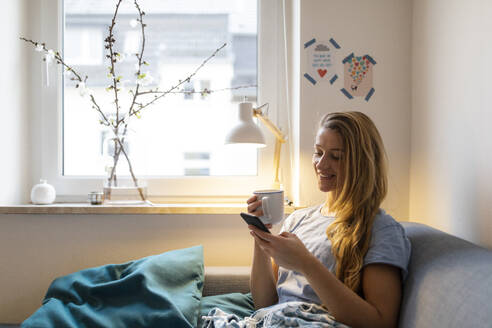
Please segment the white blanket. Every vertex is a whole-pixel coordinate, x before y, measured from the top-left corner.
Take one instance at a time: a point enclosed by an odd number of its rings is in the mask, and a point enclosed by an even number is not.
[[[212,309],[207,316],[203,316],[204,323],[202,327],[207,328],[249,328],[272,327],[297,327],[330,328],[351,328],[334,320],[333,316],[322,307],[320,305],[302,302],[294,301],[277,304],[266,308],[260,309],[253,313],[250,317],[240,318],[236,315],[226,313],[218,308]]]

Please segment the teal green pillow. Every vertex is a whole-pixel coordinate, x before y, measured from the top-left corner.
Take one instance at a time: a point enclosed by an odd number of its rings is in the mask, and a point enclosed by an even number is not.
[[[198,327],[202,326],[203,321],[201,317],[208,314],[213,308],[217,307],[226,312],[231,314],[235,314],[242,318],[249,316],[255,311],[252,297],[250,292],[246,294],[238,293],[228,293],[230,294],[225,294],[209,296],[203,297],[200,303],[200,314],[198,320]]]
[[[196,246],[190,248],[175,250],[160,254],[121,264],[113,264],[82,270],[54,280],[48,290],[42,305],[33,315],[23,322],[22,327],[95,327],[196,327],[198,318],[204,278],[203,257],[203,246]]]

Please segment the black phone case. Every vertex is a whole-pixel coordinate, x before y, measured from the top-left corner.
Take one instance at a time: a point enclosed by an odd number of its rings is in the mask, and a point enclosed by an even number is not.
[[[263,231],[270,233],[269,229],[265,226],[261,220],[257,217],[256,216],[245,213],[240,213],[241,217],[243,218],[246,223],[253,225]]]

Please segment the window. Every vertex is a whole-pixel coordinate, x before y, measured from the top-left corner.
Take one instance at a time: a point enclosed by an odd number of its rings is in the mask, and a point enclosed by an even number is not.
[[[138,52],[139,50],[140,44],[141,42],[140,37],[141,35],[138,30],[129,30],[124,33],[124,41],[123,39],[124,45],[124,54],[134,54]]]
[[[184,83],[184,93],[183,95],[185,100],[192,100],[195,92],[194,85],[193,81],[188,81]]]
[[[73,25],[65,29],[65,60],[73,65],[81,66],[88,65],[98,66],[103,64],[103,27],[98,24],[94,26],[89,26],[83,27],[73,24]]]
[[[259,186],[270,186],[272,173],[271,166],[272,146],[260,151],[222,146],[225,133],[236,118],[237,104],[246,97],[251,101],[260,103],[269,102],[271,116],[275,108],[275,60],[262,55],[261,49],[276,47],[271,27],[274,23],[261,18],[275,11],[274,1],[259,1],[257,5],[250,0],[236,1],[186,1],[186,6],[180,1],[163,1],[139,0],[146,13],[144,21],[147,25],[145,59],[149,62],[152,76],[151,86],[168,86],[190,73],[224,41],[229,45],[204,67],[182,90],[190,92],[164,98],[142,114],[142,119],[131,123],[139,143],[134,149],[145,149],[146,155],[140,174],[148,179],[150,195],[164,196],[189,195],[246,195]],[[50,148],[43,156],[43,175],[53,181],[58,192],[65,195],[82,195],[101,186],[104,175],[104,140],[108,138],[109,131],[98,124],[97,112],[91,110],[90,104],[81,100],[73,82],[59,75],[49,78],[54,81],[50,90],[41,91],[46,99],[42,105],[55,120],[44,123],[45,144]],[[94,43],[102,45],[114,8],[114,2],[90,2],[79,0],[49,0],[49,6],[58,7],[59,16],[65,19],[63,24],[58,24],[60,50],[64,46],[65,60],[82,73],[89,75],[88,87],[92,88],[106,108],[110,108],[112,97],[104,90],[110,81],[107,77],[106,61]],[[121,72],[130,88],[135,81],[131,55],[140,47],[141,35],[132,28],[136,16],[134,7],[120,8],[117,24],[116,38],[120,43],[118,51],[125,54],[125,59],[121,65]],[[229,89],[206,96],[192,92],[205,89],[211,90]],[[245,85],[258,85],[258,89],[254,88],[233,89]],[[48,23],[51,11],[46,9],[43,17]],[[267,139],[273,140],[265,128]],[[192,178],[194,188],[188,187]]]

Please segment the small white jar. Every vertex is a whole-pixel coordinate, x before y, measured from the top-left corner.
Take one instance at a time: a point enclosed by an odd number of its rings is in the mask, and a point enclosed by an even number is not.
[[[50,204],[54,202],[56,198],[56,193],[55,188],[51,185],[47,183],[47,180],[41,179],[39,184],[37,184],[32,188],[31,193],[31,201],[33,204],[37,204],[41,205],[46,204]]]

